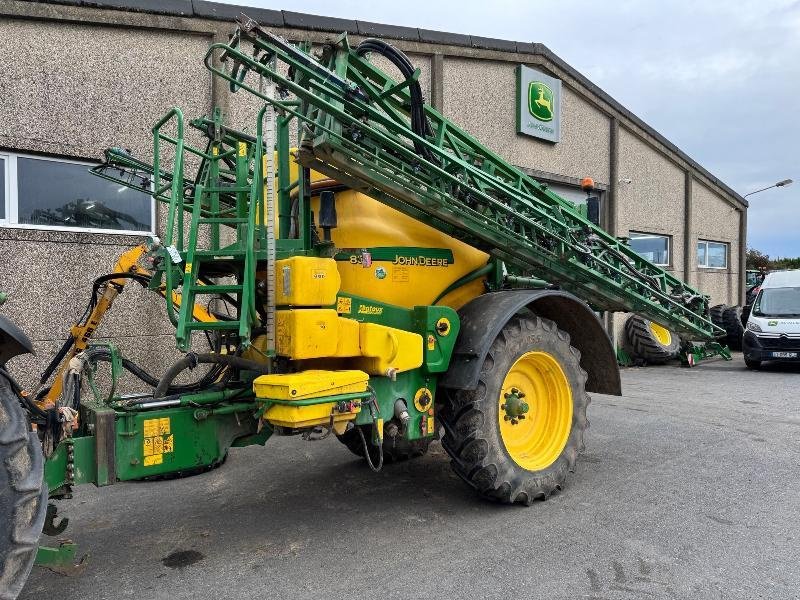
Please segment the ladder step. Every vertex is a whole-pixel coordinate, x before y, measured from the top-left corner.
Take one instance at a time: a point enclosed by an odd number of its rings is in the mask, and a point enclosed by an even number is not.
[[[208,285],[194,285],[190,287],[190,291],[196,295],[204,294],[231,293],[238,293],[243,291],[243,286],[237,284],[223,285],[210,284]]]
[[[250,185],[247,186],[213,187],[208,187],[203,190],[204,194],[215,193],[224,193],[247,192],[251,191]]]
[[[195,259],[199,258],[201,259],[208,258],[213,259],[231,257],[244,257],[247,251],[238,249],[234,250],[222,250],[199,250],[195,252]]]
[[[207,218],[202,218],[198,219],[198,224],[243,224],[248,222],[248,217],[209,217]]]
[[[188,330],[238,330],[240,327],[240,322],[236,319],[231,321],[217,321],[205,322],[195,321],[185,324],[185,328]]]

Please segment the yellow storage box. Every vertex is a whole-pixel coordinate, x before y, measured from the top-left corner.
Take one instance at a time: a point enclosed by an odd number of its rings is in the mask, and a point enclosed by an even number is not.
[[[326,306],[335,304],[341,281],[335,259],[327,258],[296,256],[276,261],[276,303],[280,305],[303,306]]]
[[[301,400],[341,394],[362,392],[366,391],[369,377],[366,373],[356,370],[338,371],[311,370],[298,373],[265,375],[255,378],[254,389],[258,398],[280,400]],[[332,414],[334,426],[338,433],[342,433],[346,422],[354,419],[360,411],[360,407],[353,407],[352,411],[342,412],[334,411],[335,403],[331,402],[308,406],[293,406],[289,404],[276,404],[269,407],[262,418],[274,425],[293,428],[305,428],[320,425],[330,425]]]
[[[364,372],[357,370],[330,371],[326,370],[309,370],[297,373],[261,375],[254,380],[254,391],[258,399],[294,400],[314,398],[349,393],[365,392],[367,388],[369,376]]]

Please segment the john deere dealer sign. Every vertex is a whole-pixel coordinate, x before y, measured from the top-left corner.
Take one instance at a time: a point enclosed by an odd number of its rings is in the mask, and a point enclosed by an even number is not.
[[[553,142],[560,142],[561,90],[561,81],[532,68],[521,65],[517,67],[517,113],[516,120],[518,133],[532,136]]]

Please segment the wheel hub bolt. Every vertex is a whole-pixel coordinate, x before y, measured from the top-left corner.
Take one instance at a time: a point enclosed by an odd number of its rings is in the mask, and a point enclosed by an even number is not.
[[[501,410],[505,410],[504,420],[509,421],[513,425],[518,424],[520,420],[524,419],[526,414],[529,410],[529,405],[521,399],[525,398],[525,393],[514,387],[508,392],[504,394],[505,402],[500,405]]]

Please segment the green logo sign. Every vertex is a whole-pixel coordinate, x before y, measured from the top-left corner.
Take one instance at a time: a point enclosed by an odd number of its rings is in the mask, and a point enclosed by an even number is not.
[[[516,70],[516,127],[517,133],[556,143],[560,141],[561,101],[562,81],[546,73],[524,65],[519,65]]]
[[[539,81],[534,81],[529,83],[528,94],[528,109],[531,115],[540,121],[548,122],[552,120],[554,115],[554,94],[550,87],[544,83]]]

